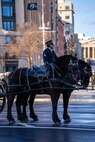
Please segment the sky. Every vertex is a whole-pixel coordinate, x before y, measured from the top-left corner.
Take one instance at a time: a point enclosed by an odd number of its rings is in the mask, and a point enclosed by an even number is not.
[[[74,18],[74,27],[75,25],[74,29],[74,32],[77,33],[84,33],[86,37],[87,36],[90,36],[94,38],[95,38],[95,0],[65,0],[65,2],[72,2],[74,7],[74,13],[75,11]]]

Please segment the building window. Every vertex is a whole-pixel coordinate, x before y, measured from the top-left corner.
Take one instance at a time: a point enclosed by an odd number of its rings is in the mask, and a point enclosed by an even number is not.
[[[3,28],[6,30],[13,30],[11,31],[15,30],[16,26],[16,22],[15,11],[15,4],[14,0],[2,0],[2,18]]]
[[[7,66],[6,67],[6,71],[11,72],[13,72],[17,67],[14,65],[9,65]]]
[[[69,16],[65,16],[65,19],[69,19],[71,17]]]
[[[85,51],[83,46],[82,48],[81,46],[83,58],[84,58],[84,51]]]
[[[66,36],[67,35],[70,34],[70,31],[65,31]]]
[[[1,0],[4,2],[14,2],[14,0]]]
[[[90,47],[90,58],[92,58],[92,47]]]
[[[95,46],[94,48],[94,60],[95,58]]]
[[[69,14],[69,11],[64,12],[67,14]]]
[[[10,43],[11,39],[11,37],[10,36],[6,36],[6,43]]]
[[[65,10],[69,10],[70,9],[69,5],[66,5],[65,8]]]
[[[14,16],[15,11],[14,13],[14,7],[12,6],[3,6],[2,8],[2,12],[3,16],[7,16],[11,17]]]
[[[3,28],[6,30],[10,30],[8,31],[12,30],[12,32],[15,28],[15,22],[8,21],[10,22],[5,21],[4,23],[3,21]]]
[[[88,48],[86,48],[86,58],[88,58]]]
[[[68,30],[69,32],[70,26],[69,24],[65,24],[65,28],[67,32]]]
[[[52,20],[51,25],[51,30],[53,30],[53,29],[54,24]]]

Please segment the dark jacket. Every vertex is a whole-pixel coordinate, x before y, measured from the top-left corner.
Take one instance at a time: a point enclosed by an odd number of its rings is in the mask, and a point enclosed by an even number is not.
[[[44,63],[52,63],[57,59],[57,55],[55,54],[54,50],[49,49],[51,48],[46,48],[43,52],[43,59]]]

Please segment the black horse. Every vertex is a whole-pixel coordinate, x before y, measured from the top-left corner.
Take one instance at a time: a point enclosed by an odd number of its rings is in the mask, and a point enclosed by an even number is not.
[[[24,102],[23,103],[24,105],[23,114],[26,118],[27,117],[26,112],[26,103],[29,96],[30,95],[29,103],[30,109],[30,117],[34,119],[34,120],[38,120],[37,116],[34,111],[33,106],[34,101],[36,94],[48,94],[51,96],[52,106],[52,118],[55,124],[56,123],[60,123],[60,120],[57,114],[57,108],[58,100],[61,92],[63,95],[63,103],[64,107],[63,118],[65,121],[65,122],[69,122],[70,121],[70,117],[68,114],[68,106],[69,100],[71,93],[74,89],[76,89],[78,81],[80,80],[83,86],[86,88],[89,82],[89,79],[91,75],[91,67],[86,62],[79,60],[71,55],[67,55],[65,56],[60,57],[54,62],[55,63],[50,65],[49,72],[44,74],[44,71],[43,73],[36,68],[37,69],[21,68],[16,70],[15,72],[11,73],[9,77],[8,78],[8,85],[6,90],[8,95],[8,103],[7,118],[9,121],[10,122],[14,122],[14,119],[11,111],[15,95],[17,95],[17,99],[18,98],[16,103],[17,107],[17,114],[19,119],[21,116],[21,103],[18,102]],[[21,99],[22,97],[23,101]]]

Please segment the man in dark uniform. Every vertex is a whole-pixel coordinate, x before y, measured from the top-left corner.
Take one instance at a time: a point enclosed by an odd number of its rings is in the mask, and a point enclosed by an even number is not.
[[[57,56],[53,49],[54,46],[52,40],[48,40],[50,41],[46,42],[47,47],[43,52],[43,58],[44,64],[53,63],[57,58]]]
[[[53,49],[54,46],[52,40],[48,40],[50,41],[46,42],[47,47],[43,52],[43,59],[46,69],[47,74],[49,74],[50,77],[54,76],[53,75],[52,73],[54,72],[51,73],[50,75],[49,72],[51,72],[52,69],[52,72],[54,70],[54,66],[52,65],[53,61],[54,63],[57,58],[57,56],[54,50]]]

